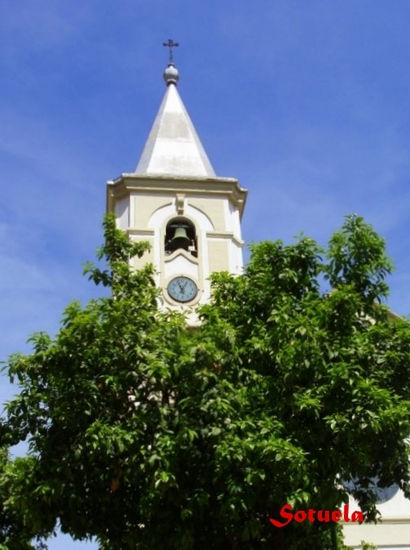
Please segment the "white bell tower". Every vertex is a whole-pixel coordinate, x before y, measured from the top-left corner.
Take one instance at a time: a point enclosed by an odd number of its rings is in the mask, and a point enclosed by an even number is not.
[[[177,90],[179,75],[172,58],[172,44],[168,43],[171,51],[170,62],[163,73],[167,89],[135,172],[122,174],[115,180],[107,182],[107,211],[115,213],[118,227],[126,231],[132,240],[145,240],[151,243],[151,251],[140,259],[136,258],[133,265],[139,267],[147,262],[153,262],[156,272],[156,284],[162,290],[161,295],[163,306],[178,309],[185,309],[208,302],[210,295],[209,277],[211,273],[224,270],[234,274],[241,273],[243,264],[242,251],[243,245],[240,220],[243,212],[247,193],[234,178],[218,177],[215,173]]]

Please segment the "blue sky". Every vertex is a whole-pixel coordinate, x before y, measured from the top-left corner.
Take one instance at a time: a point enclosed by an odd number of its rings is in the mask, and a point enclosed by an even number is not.
[[[105,207],[105,181],[134,170],[165,90],[161,75],[168,57],[161,43],[171,37],[181,43],[174,56],[181,75],[179,90],[218,176],[235,176],[250,192],[242,225],[246,242],[281,238],[287,242],[302,231],[324,244],[348,213],[362,214],[386,240],[397,270],[389,281],[391,286],[390,307],[399,314],[410,314],[410,4],[407,0],[344,0],[336,3],[325,0],[194,1],[85,0],[70,2],[59,0],[24,0],[0,4],[0,185],[0,359],[17,350],[27,350],[27,335],[38,330],[57,331],[62,310],[73,297],[86,301],[99,292],[81,275],[82,263],[91,258],[101,241],[101,222]],[[54,550],[97,547],[60,538],[49,545]],[[0,390],[1,401],[10,397],[11,388],[3,378]]]

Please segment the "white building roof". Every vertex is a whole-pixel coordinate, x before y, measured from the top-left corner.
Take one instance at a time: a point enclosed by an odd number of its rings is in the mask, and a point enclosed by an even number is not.
[[[171,63],[165,71],[164,76],[167,85],[167,89],[136,169],[136,174],[159,175],[170,175],[202,177],[215,177],[215,173],[177,90],[178,72]]]

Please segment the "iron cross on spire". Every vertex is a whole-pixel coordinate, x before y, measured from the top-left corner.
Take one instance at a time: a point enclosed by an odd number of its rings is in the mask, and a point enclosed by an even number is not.
[[[172,64],[173,64],[173,48],[179,46],[179,43],[175,42],[171,39],[168,39],[168,42],[164,42],[162,46],[169,47],[169,63]]]

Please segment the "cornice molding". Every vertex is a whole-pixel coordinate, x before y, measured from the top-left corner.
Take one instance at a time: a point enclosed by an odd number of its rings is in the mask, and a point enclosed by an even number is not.
[[[233,178],[183,177],[177,177],[172,175],[166,176],[151,176],[135,174],[128,174],[124,173],[118,179],[107,181],[107,211],[113,211],[113,199],[118,199],[133,192],[146,192],[152,194],[160,194],[169,193],[173,195],[179,193],[183,193],[191,195],[201,195],[205,194],[209,196],[215,195],[219,196],[224,195],[238,208],[241,218],[245,206],[247,194],[247,190],[239,186],[238,180]]]

